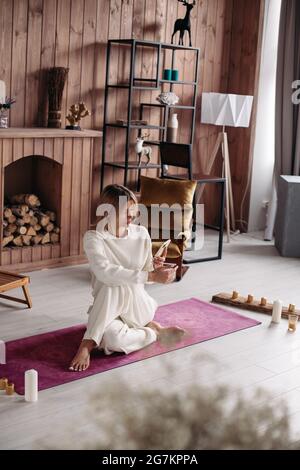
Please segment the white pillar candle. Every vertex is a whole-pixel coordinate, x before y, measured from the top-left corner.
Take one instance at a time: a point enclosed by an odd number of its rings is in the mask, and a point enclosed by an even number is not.
[[[5,341],[0,340],[0,364],[6,364],[6,346],[4,342]]]
[[[6,97],[6,91],[5,82],[1,80],[0,81],[0,102],[1,104],[5,103]]]
[[[38,374],[36,370],[32,369],[33,370],[27,370],[25,373],[25,401],[30,402],[36,402],[38,399]]]
[[[276,300],[273,305],[272,320],[272,322],[277,324],[280,323],[281,319],[282,313],[283,304],[281,300]]]

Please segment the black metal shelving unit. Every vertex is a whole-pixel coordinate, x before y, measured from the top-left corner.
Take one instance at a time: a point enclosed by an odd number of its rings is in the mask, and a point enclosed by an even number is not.
[[[131,39],[108,40],[106,64],[106,74],[104,104],[103,140],[102,155],[101,190],[103,189],[105,171],[107,167],[119,169],[124,171],[124,185],[127,186],[128,176],[128,172],[133,170],[138,171],[138,180],[142,170],[149,169],[161,169],[160,163],[156,164],[143,164],[139,165],[137,161],[129,161],[130,145],[130,135],[133,130],[137,130],[140,136],[142,129],[155,129],[160,131],[160,140],[156,141],[144,141],[150,145],[159,145],[160,141],[166,139],[168,117],[171,109],[186,109],[192,111],[192,121],[190,139],[190,143],[193,144],[196,112],[196,105],[200,50],[196,48],[163,43]],[[160,90],[165,84],[169,85],[169,91],[173,91],[177,85],[184,85],[193,86],[193,98],[191,106],[185,106],[181,105],[169,106],[161,104],[151,103],[140,103],[140,120],[142,118],[145,107],[159,107],[163,109],[164,113],[163,122],[161,126],[145,125],[138,125],[132,124],[132,103],[134,91],[151,90],[151,91]],[[159,78],[162,52],[168,49],[172,52],[171,68],[174,69],[176,50],[185,50],[194,51],[196,56],[195,71],[194,81],[168,81]],[[130,67],[129,80],[128,84],[109,84],[110,69],[111,51],[113,45],[126,45],[130,47]],[[128,89],[127,114],[127,125],[107,122],[107,109],[109,93],[110,89]],[[157,57],[157,64],[155,78],[140,78],[135,76],[136,53],[138,47],[147,47],[152,48],[156,51]],[[123,129],[126,133],[126,139],[124,153],[125,158],[123,162],[106,162],[107,129],[109,128]]]

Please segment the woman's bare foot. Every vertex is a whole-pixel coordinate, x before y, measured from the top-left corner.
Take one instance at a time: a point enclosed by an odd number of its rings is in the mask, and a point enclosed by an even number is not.
[[[159,333],[162,328],[161,324],[159,324],[159,323],[155,321],[151,321],[150,323],[146,325],[148,327],[152,329],[157,333]]]
[[[83,340],[80,345],[78,350],[70,365],[69,370],[76,371],[84,371],[89,367],[90,363],[90,355],[91,351],[95,348],[96,344],[93,340]]]
[[[167,346],[173,345],[182,340],[183,337],[187,334],[186,330],[176,326],[168,327],[163,327],[158,323],[154,321],[151,321],[147,326],[153,329],[157,333],[157,337],[158,341]]]

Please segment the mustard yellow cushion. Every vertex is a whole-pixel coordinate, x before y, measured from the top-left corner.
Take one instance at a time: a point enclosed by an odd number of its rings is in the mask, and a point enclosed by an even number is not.
[[[140,203],[146,206],[151,206],[151,204],[166,204],[171,205],[175,203],[182,206],[192,204],[197,184],[195,181],[185,180],[173,180],[154,178],[143,176],[141,176],[141,194]]]

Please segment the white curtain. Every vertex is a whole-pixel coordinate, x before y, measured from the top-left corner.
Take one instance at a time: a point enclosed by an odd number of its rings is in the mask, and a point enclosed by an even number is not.
[[[276,189],[278,181],[279,175],[300,175],[300,106],[293,103],[292,98],[293,90],[292,85],[295,80],[299,80],[300,76],[300,0],[282,0],[279,37],[277,73],[276,98],[275,152],[275,163],[273,199],[270,206],[265,237],[268,240],[272,239],[276,215],[277,201]]]

